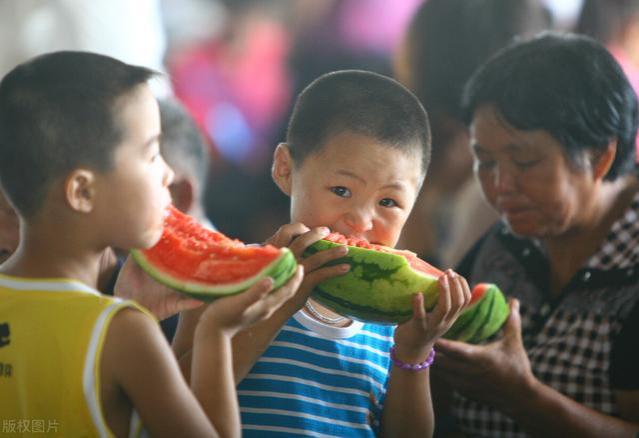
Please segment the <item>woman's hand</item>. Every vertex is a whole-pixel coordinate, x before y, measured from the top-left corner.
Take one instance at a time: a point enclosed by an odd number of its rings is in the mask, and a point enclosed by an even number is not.
[[[395,332],[396,355],[402,361],[408,363],[419,363],[424,361],[428,355],[435,341],[449,329],[462,311],[470,301],[471,293],[466,280],[451,270],[447,270],[439,279],[440,295],[435,308],[430,312],[426,312],[424,305],[424,299],[421,293],[414,294],[413,303],[413,315],[410,320],[398,326]]]
[[[521,321],[519,311],[519,302],[515,300],[510,300],[510,315],[504,328],[503,337],[495,342],[484,345],[472,345],[467,343],[448,340],[437,340],[437,360],[434,366],[436,374],[464,396],[489,404],[507,413],[520,396],[535,385],[536,379],[532,373],[531,366],[524,347],[521,334]]]

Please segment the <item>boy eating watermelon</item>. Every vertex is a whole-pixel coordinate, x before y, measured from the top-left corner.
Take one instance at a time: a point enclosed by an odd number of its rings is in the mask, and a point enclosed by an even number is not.
[[[168,202],[172,172],[159,153],[160,123],[158,105],[146,83],[155,73],[101,55],[79,52],[59,52],[41,56],[15,68],[0,81],[0,182],[20,221],[21,242],[11,257],[0,266],[0,395],[0,416],[11,434],[12,422],[20,422],[16,432],[29,432],[31,425],[62,436],[123,436],[135,431],[139,417],[151,434],[170,436],[237,436],[240,432],[236,394],[232,380],[230,339],[236,331],[271,314],[297,289],[302,277],[301,269],[281,290],[267,295],[271,281],[263,281],[244,294],[221,300],[204,308],[194,335],[191,389],[185,383],[175,359],[157,325],[148,312],[132,302],[101,295],[96,291],[100,258],[108,245],[125,249],[152,246],[161,236],[164,212]],[[133,263],[124,265],[116,288],[153,286]],[[160,290],[167,302],[176,303],[175,296]]]
[[[471,297],[466,280],[449,270],[439,278],[440,298],[432,313],[425,312],[422,294],[414,294],[412,319],[396,328],[353,321],[331,311],[308,297],[315,285],[326,279],[348,272],[348,265],[323,265],[346,254],[346,247],[340,246],[302,259],[307,274],[298,294],[270,318],[234,338],[234,360],[244,436],[311,434],[338,436],[370,436],[378,434],[398,436],[431,436],[433,429],[428,367],[434,359],[433,344],[450,327]],[[291,199],[291,224],[281,227],[269,242],[277,246],[288,246],[300,259],[306,248],[333,231],[387,246],[395,246],[424,179],[430,158],[430,132],[426,113],[416,98],[395,80],[373,73],[361,71],[342,71],[324,75],[309,85],[299,96],[289,124],[286,143],[280,144],[275,151],[272,173],[275,182]],[[184,328],[197,319],[197,310],[183,318]],[[188,330],[179,334],[188,346]]]

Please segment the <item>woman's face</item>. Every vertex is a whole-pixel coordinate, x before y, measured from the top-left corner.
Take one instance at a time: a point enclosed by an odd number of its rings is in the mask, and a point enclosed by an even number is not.
[[[568,161],[561,144],[547,132],[542,130],[524,131],[518,130],[509,125],[490,104],[476,109],[471,126],[471,147],[474,158],[474,168],[487,201],[492,205],[515,234],[539,238],[550,238],[579,229],[580,224],[588,222],[589,203],[593,197],[595,182],[589,167],[579,169]]]

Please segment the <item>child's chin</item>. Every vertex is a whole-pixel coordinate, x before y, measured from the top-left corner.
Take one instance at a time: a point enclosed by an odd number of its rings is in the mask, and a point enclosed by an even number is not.
[[[138,244],[138,249],[149,249],[154,246],[158,243],[162,235],[162,234],[161,230],[160,232],[153,235],[146,236],[146,238]]]

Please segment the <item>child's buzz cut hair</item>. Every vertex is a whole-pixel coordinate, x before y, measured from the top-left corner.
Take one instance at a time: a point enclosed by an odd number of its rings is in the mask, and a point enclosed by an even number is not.
[[[305,88],[298,97],[291,116],[287,132],[287,141],[296,166],[301,165],[307,156],[319,152],[329,138],[343,132],[349,131],[372,137],[382,143],[407,152],[417,151],[421,153],[422,174],[426,174],[430,162],[431,148],[431,136],[427,114],[420,102],[410,91],[398,82],[390,78],[373,72],[356,70],[344,70],[329,73],[321,76]]]
[[[107,171],[112,168],[115,148],[123,139],[123,131],[116,110],[116,101],[135,87],[148,81],[156,72],[146,68],[129,65],[108,56],[85,52],[62,51],[42,55],[17,66],[0,81],[0,183],[14,206],[23,217],[30,217],[37,212],[51,184],[74,169],[83,166],[99,171]]]

